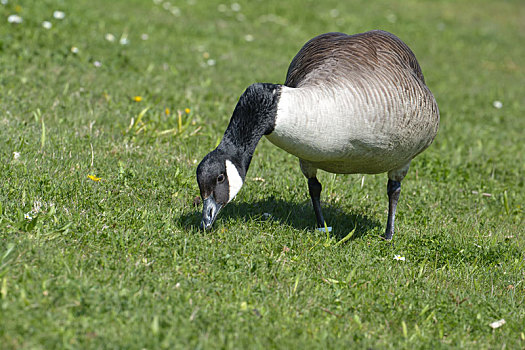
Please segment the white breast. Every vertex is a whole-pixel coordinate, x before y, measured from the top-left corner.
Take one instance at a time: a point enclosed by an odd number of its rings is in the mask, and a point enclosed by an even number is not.
[[[420,120],[420,112],[426,110],[420,106],[413,106],[415,101],[408,101],[413,96],[396,93],[396,85],[384,80],[380,82],[359,81],[359,84],[341,84],[329,86],[312,86],[296,88],[282,87],[281,96],[279,101],[274,132],[266,137],[274,144],[292,154],[313,164],[318,168],[337,173],[377,173],[387,171],[405,164],[430,143],[434,135],[429,135],[430,122],[413,122]],[[424,99],[415,99],[417,104],[426,103]],[[424,91],[415,92],[424,95]]]

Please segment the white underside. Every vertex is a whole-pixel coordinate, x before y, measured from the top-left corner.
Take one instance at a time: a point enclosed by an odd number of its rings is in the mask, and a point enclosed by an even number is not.
[[[366,94],[348,84],[335,87],[311,87],[291,88],[283,86],[277,112],[275,130],[266,137],[277,146],[298,157],[310,167],[322,169],[334,173],[380,173],[404,167],[412,158],[429,144],[434,136],[426,122],[417,123],[418,115],[410,115],[420,113],[407,106],[409,101],[403,101],[403,97],[383,96],[380,91],[368,90]]]

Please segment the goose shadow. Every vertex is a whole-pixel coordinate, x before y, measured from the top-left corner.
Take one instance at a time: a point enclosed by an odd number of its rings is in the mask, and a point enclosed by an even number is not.
[[[221,221],[227,221],[230,219],[247,221],[255,218],[264,221],[266,212],[271,215],[271,220],[294,227],[295,229],[302,230],[308,229],[312,230],[316,228],[316,224],[315,215],[310,201],[306,201],[301,203],[294,203],[271,197],[253,202],[237,202],[229,203],[219,214],[216,222],[214,226]],[[373,218],[354,212],[347,212],[335,206],[328,203],[322,203],[323,213],[328,226],[332,226],[333,230],[331,236],[339,240],[343,238],[356,227],[355,231],[350,239],[353,240],[360,238],[369,234],[379,227],[381,227],[381,223]],[[198,229],[202,215],[202,205],[200,205],[192,212],[184,214],[179,217],[180,223],[185,229]]]

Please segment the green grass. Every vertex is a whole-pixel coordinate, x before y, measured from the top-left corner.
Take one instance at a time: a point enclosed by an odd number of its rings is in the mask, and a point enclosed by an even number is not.
[[[525,348],[524,200],[525,58],[525,7],[522,1],[298,1],[239,1],[241,11],[233,11],[230,2],[180,1],[175,15],[153,1],[10,1],[0,11],[0,349],[103,348],[446,348]],[[297,160],[263,140],[257,150],[245,185],[236,200],[223,210],[212,232],[199,232],[200,208],[192,205],[198,190],[195,179],[196,163],[219,142],[240,93],[252,82],[283,82],[288,64],[305,41],[327,31],[360,32],[377,28],[394,32],[414,50],[441,110],[441,128],[433,145],[415,160],[402,188],[393,245],[380,239],[387,218],[386,176],[320,174],[326,220],[334,229],[332,238],[314,230],[315,218]],[[7,16],[18,12],[24,23],[7,24]],[[507,323],[494,331],[488,324],[503,318]],[[342,245],[335,243],[355,228],[352,238]],[[66,12],[63,21],[52,18],[54,9]],[[50,20],[54,26],[46,31],[40,23]],[[105,40],[107,32],[117,37],[115,43]],[[129,46],[117,43],[122,36],[129,38]],[[502,101],[502,109],[494,108],[494,101]],[[405,256],[405,261],[394,260],[395,255]]]

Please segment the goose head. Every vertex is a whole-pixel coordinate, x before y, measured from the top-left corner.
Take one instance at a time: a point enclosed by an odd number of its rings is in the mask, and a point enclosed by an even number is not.
[[[197,180],[203,202],[203,214],[201,224],[201,229],[207,229],[211,227],[221,209],[236,196],[242,186],[257,144],[263,135],[271,133],[274,127],[281,86],[273,84],[257,83],[249,86],[241,96],[235,108],[222,140],[215,150],[206,155],[197,168]]]
[[[235,165],[235,161],[230,159],[224,152],[217,149],[210,153],[202,160],[197,169],[197,180],[203,202],[202,220],[200,225],[201,229],[209,229],[213,224],[220,210],[235,197],[241,188],[244,182],[240,165]]]

